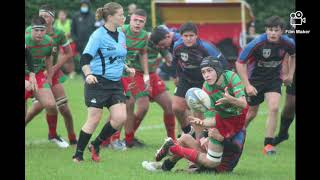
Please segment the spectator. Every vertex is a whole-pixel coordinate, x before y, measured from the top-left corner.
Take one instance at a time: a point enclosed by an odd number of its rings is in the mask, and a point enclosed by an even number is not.
[[[70,46],[72,50],[72,55],[73,57],[77,54],[75,42],[72,42],[71,33],[71,20],[72,19],[68,18],[68,14],[66,10],[60,10],[58,14],[58,19],[56,19],[54,24],[54,28],[62,30],[64,32],[67,39],[70,43]],[[68,74],[72,80],[75,74],[75,72],[74,61],[73,60],[66,62],[63,66],[63,71]],[[64,48],[60,47],[60,50],[63,51],[63,49]]]
[[[132,15],[137,8],[137,5],[134,3],[132,3],[128,5],[128,15],[126,17],[124,25],[125,24],[129,24],[130,22],[131,15]]]
[[[81,55],[87,43],[90,36],[95,29],[96,29],[95,24],[95,16],[90,10],[90,1],[88,0],[81,0],[80,3],[80,12],[79,12],[72,18],[71,29],[71,35],[73,40],[76,44],[77,48],[77,50]]]

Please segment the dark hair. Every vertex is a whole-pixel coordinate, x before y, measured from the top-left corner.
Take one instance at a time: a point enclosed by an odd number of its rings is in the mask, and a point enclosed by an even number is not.
[[[157,27],[155,28],[154,28],[151,34],[150,39],[154,44],[158,44],[161,40],[165,39],[167,34],[169,34],[169,33],[165,28],[161,27]]]
[[[102,17],[106,22],[109,15],[113,16],[117,11],[117,10],[122,8],[123,7],[119,4],[114,2],[111,2],[104,5],[104,6],[97,9],[96,12],[96,20],[100,20]]]
[[[277,16],[273,16],[269,17],[269,18],[265,20],[265,27],[267,28],[278,27],[278,26],[282,29],[286,28],[285,27],[285,23],[283,19],[281,17]]]
[[[191,32],[189,31],[196,33],[194,34],[198,34],[198,30],[196,25],[191,22],[187,22],[187,23],[181,25],[179,30],[180,32],[180,34],[182,34],[186,32]]]
[[[136,9],[138,10],[135,10],[133,14],[145,17],[147,17],[147,14],[145,10],[141,9]]]
[[[46,22],[44,18],[39,16],[36,16],[32,18],[31,24],[34,25],[42,25],[47,26]]]

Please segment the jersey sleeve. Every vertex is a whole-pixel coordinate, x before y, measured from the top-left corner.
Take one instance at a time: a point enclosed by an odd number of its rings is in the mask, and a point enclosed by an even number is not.
[[[288,37],[288,36],[285,35],[282,37],[283,41],[283,42],[286,47],[286,51],[291,55],[295,54],[295,43],[294,39]]]
[[[207,42],[203,42],[203,44],[204,48],[208,51],[209,55],[213,57],[218,58],[218,59],[224,68],[228,67],[227,66],[227,61],[226,59],[219,49],[211,43]]]
[[[232,91],[234,95],[234,97],[238,98],[242,96],[245,96],[244,86],[238,74],[234,72],[233,73],[230,80],[231,84],[230,83]]]
[[[202,87],[202,90],[206,92],[209,96],[211,101],[211,107],[210,105],[211,110],[206,111],[204,114],[205,119],[210,119],[214,117],[215,117],[216,113],[213,109],[215,108],[214,103],[213,103],[211,98],[209,94],[208,93],[208,89],[207,91],[206,84],[207,86],[206,82],[205,82]]]
[[[148,41],[148,37],[147,32],[146,34],[143,41],[144,41],[144,45],[142,51],[141,49],[140,53],[143,54],[147,53]]]
[[[91,35],[87,44],[83,52],[83,54],[89,54],[93,57],[95,57],[96,54],[100,46],[100,40],[98,36],[97,37],[97,33],[96,35],[95,33]]]

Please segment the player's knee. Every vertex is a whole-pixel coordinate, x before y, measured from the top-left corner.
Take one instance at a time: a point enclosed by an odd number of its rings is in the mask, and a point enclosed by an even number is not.
[[[275,114],[279,112],[279,107],[277,106],[272,106],[269,108],[269,112]]]
[[[185,111],[185,109],[180,105],[176,103],[174,103],[172,107],[172,109],[175,114],[180,113],[184,113]]]
[[[47,101],[49,102],[45,102],[43,105],[45,109],[49,112],[53,113],[57,113],[57,110],[55,101]]]
[[[221,163],[223,152],[216,152],[209,149],[208,150],[206,157],[205,166],[210,167],[208,168],[213,168],[217,166]]]
[[[190,139],[194,139],[193,138],[190,134],[182,134],[181,136],[177,141],[179,145],[186,144],[186,142],[190,140]]]
[[[113,119],[116,123],[117,124],[121,125],[124,124],[127,119],[127,114],[125,113],[120,113],[112,115],[112,121]]]

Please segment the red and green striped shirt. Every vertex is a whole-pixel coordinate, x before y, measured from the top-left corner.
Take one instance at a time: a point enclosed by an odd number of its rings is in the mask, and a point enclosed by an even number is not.
[[[159,52],[162,57],[168,56],[166,55],[170,52],[166,49],[155,48],[157,47],[152,43],[153,42],[149,40],[148,43],[147,51],[148,55],[148,68],[149,72],[156,72],[157,69],[160,63],[161,59],[162,58],[158,58],[159,56]]]
[[[47,34],[48,35],[52,38],[53,44],[52,42],[53,47],[53,51],[56,53],[53,53],[53,64],[56,64],[57,62],[59,51],[59,46],[65,47],[65,46],[69,45],[69,42],[66,37],[64,32],[63,31],[59,29],[53,28],[53,32],[49,33],[48,31]],[[30,25],[25,31],[26,35],[27,34],[31,33],[32,28]]]
[[[32,56],[32,59],[34,67],[34,73],[38,73],[41,70],[45,69],[45,61],[47,57],[51,56],[52,50],[52,39],[47,35],[44,36],[42,41],[40,43],[36,43],[32,38],[31,33],[25,35],[25,47],[29,49]],[[25,62],[25,74],[29,74],[29,71],[27,67],[27,65]]]
[[[144,30],[141,31],[138,35],[134,35],[132,31],[130,30],[130,26],[129,24],[122,26],[122,31],[125,33],[126,37],[127,55],[126,59],[127,63],[128,66],[134,68],[138,71],[143,72],[143,68],[140,63],[140,56],[145,53],[147,52],[148,36],[146,31]]]
[[[222,118],[228,118],[234,116],[236,116],[240,114],[242,110],[242,108],[238,107],[228,104],[221,104],[217,106],[215,105],[217,100],[223,98],[224,90],[227,86],[228,87],[228,91],[231,96],[238,98],[242,96],[245,96],[244,86],[241,81],[239,76],[234,72],[232,71],[226,70],[222,75],[224,79],[223,80],[222,84],[220,86],[216,85],[209,85],[206,81],[203,86],[203,90],[208,94],[211,100],[211,108],[215,110]]]

